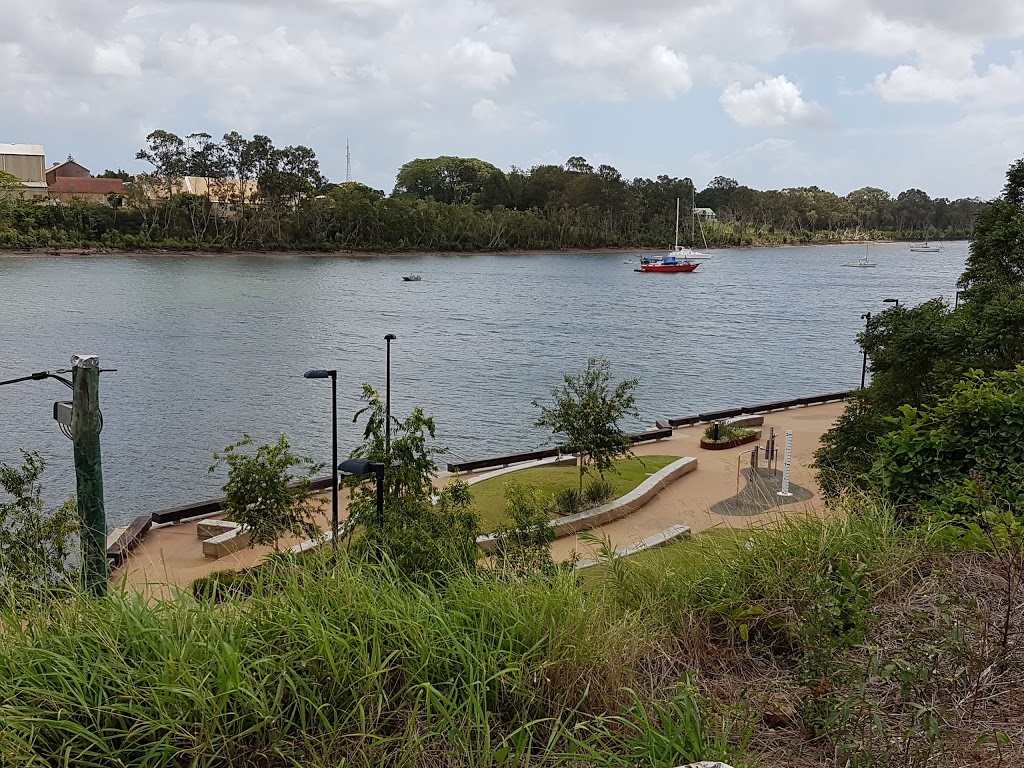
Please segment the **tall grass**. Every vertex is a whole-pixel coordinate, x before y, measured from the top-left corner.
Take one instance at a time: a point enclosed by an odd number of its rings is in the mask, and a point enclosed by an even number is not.
[[[0,766],[459,766],[580,765],[595,766],[676,765],[703,759],[742,760],[744,737],[727,712],[705,700],[691,671],[700,667],[700,655],[724,639],[734,647],[746,642],[797,656],[857,642],[872,598],[908,557],[907,541],[885,510],[866,509],[837,518],[800,520],[738,538],[716,537],[706,546],[667,550],[656,559],[613,561],[584,582],[570,572],[537,579],[503,580],[485,572],[456,574],[441,585],[414,585],[387,566],[332,563],[320,556],[276,559],[258,573],[248,598],[198,601],[188,594],[153,605],[127,593],[97,600],[82,596],[25,614],[0,614]]]
[[[652,681],[636,673],[658,630],[640,614],[619,611],[599,593],[582,591],[572,576],[507,583],[477,573],[458,576],[442,588],[414,586],[389,569],[341,564],[335,568],[306,559],[301,566],[280,561],[261,574],[253,595],[242,602],[197,602],[187,595],[152,606],[129,594],[96,601],[85,597],[25,616],[5,615],[0,640],[0,754],[4,765],[148,766],[169,765],[269,766],[274,765],[505,765],[551,763],[579,752],[575,728],[589,722],[589,739],[600,738],[599,719],[611,714],[634,719],[629,688],[653,696]]]

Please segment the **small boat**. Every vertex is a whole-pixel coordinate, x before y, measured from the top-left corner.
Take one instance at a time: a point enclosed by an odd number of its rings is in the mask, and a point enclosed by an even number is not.
[[[941,245],[933,245],[926,241],[923,242],[911,244],[910,249],[911,252],[937,252],[941,251]]]
[[[417,274],[410,275],[402,276],[402,280],[406,282],[418,282],[422,280],[421,276]]]
[[[684,258],[681,262],[674,255],[670,254],[663,257],[657,258],[641,258],[640,267],[633,271],[637,272],[670,273],[687,273],[696,270],[699,264]]]
[[[632,259],[627,259],[622,262],[625,264],[632,264],[636,262]]]
[[[846,264],[843,266],[849,267],[870,268],[877,267],[876,263],[868,259],[868,248],[866,245],[865,255],[858,261]]]
[[[663,257],[641,257],[639,268],[634,269],[635,272],[670,273],[686,273],[695,271],[699,265],[692,259],[697,258],[707,258],[706,254],[701,254],[687,247],[679,245],[679,210],[680,202],[677,197],[675,229],[675,243],[672,251]]]

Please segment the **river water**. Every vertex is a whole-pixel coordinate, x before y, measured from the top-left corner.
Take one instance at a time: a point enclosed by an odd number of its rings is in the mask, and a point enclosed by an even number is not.
[[[219,495],[225,477],[207,473],[212,453],[247,433],[262,442],[287,432],[299,453],[330,459],[330,381],[303,380],[302,372],[313,367],[338,368],[341,455],[358,443],[362,431],[352,421],[363,381],[384,390],[386,333],[398,335],[392,347],[393,412],[401,414],[418,404],[437,419],[439,442],[456,457],[473,458],[548,444],[550,438],[532,425],[537,413],[530,403],[595,354],[611,359],[616,375],[638,377],[639,429],[663,417],[852,388],[859,384],[861,360],[855,341],[863,312],[885,310],[884,297],[910,304],[942,295],[951,300],[968,251],[966,242],[946,243],[941,253],[911,253],[904,243],[871,246],[874,270],[844,267],[864,255],[863,245],[722,250],[691,275],[634,274],[635,254],[474,255],[361,258],[280,255],[224,256],[0,257],[0,379],[68,367],[72,353],[99,354],[103,366],[119,370],[101,376],[102,439],[108,520],[112,526],[153,510]],[[74,488],[71,446],[51,418],[52,401],[70,399],[70,391],[52,380],[0,387],[0,461],[17,460],[19,448],[38,450],[50,463],[44,479],[49,496],[70,494]],[[400,280],[408,272],[423,275],[419,283]]]

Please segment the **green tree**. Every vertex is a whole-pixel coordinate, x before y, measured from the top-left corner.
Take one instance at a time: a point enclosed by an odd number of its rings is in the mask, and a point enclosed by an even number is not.
[[[438,202],[448,204],[475,203],[484,190],[489,176],[504,176],[503,172],[495,166],[477,158],[466,158],[450,156],[412,160],[403,165],[397,174],[394,194],[433,199]]]
[[[126,182],[131,181],[131,174],[118,167],[118,171],[114,171],[110,169],[107,169],[97,177],[101,178],[120,179]]]
[[[352,455],[386,463],[383,520],[378,520],[374,482],[367,483],[364,478],[352,478],[345,481],[350,488],[349,515],[345,533],[350,534],[359,525],[363,534],[353,543],[353,553],[360,558],[391,561],[402,573],[413,578],[442,575],[463,568],[476,566],[478,521],[471,509],[472,500],[467,484],[456,479],[437,492],[432,484],[438,468],[433,458],[437,450],[431,445],[436,429],[434,421],[417,407],[404,419],[392,417],[390,457],[386,453],[386,409],[377,390],[364,384],[362,398],[366,404],[355,416],[355,421],[365,417],[364,442]]]
[[[591,357],[584,372],[576,375],[564,374],[562,387],[553,387],[551,391],[552,404],[548,406],[535,399],[532,404],[540,410],[540,416],[534,425],[550,429],[553,434],[562,435],[564,439],[561,447],[565,450],[579,455],[579,489],[582,493],[583,479],[592,466],[601,475],[614,468],[614,460],[631,453],[631,443],[628,436],[620,427],[620,422],[627,417],[638,417],[634,392],[639,383],[637,379],[627,379],[613,385],[609,360],[599,357]]]
[[[293,454],[287,437],[283,432],[276,443],[260,445],[253,454],[241,451],[254,443],[248,433],[239,441],[214,454],[215,463],[208,469],[212,473],[225,464],[228,469],[228,480],[222,489],[225,494],[224,509],[229,519],[246,527],[251,531],[250,546],[271,545],[278,550],[280,537],[287,533],[306,538],[318,538],[323,534],[313,517],[323,502],[315,498],[311,485],[311,477],[322,469],[322,465]]]
[[[991,203],[978,215],[965,270],[959,281],[959,286],[965,290],[967,301],[987,299],[1003,287],[1010,285],[1016,286],[1024,284],[1024,158],[1014,163],[1007,173],[1007,179],[1002,198]]]
[[[76,569],[69,563],[78,530],[78,518],[74,501],[70,499],[56,509],[47,510],[44,506],[40,479],[46,463],[38,453],[22,451],[22,465],[15,466],[0,462],[0,542],[0,587],[3,591],[2,601],[18,604],[26,598],[37,597],[57,587],[70,586]]]

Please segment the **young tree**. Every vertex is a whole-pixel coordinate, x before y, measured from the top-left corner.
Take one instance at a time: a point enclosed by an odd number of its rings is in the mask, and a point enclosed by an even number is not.
[[[294,456],[286,436],[283,432],[276,443],[260,445],[253,456],[240,450],[254,443],[248,434],[243,435],[243,439],[214,454],[215,463],[208,469],[212,473],[225,464],[228,468],[228,482],[222,487],[226,498],[224,508],[230,520],[245,526],[251,531],[250,546],[271,545],[277,550],[280,537],[287,533],[308,538],[317,538],[323,533],[314,520],[314,512],[324,502],[315,499],[310,480],[323,467],[307,458]]]
[[[78,518],[72,498],[55,510],[45,510],[39,480],[45,468],[45,461],[37,453],[22,451],[23,464],[19,467],[0,462],[0,544],[0,589],[4,589],[0,602],[17,601],[28,595],[36,595],[58,586],[68,584],[75,569],[69,562],[78,528]]]
[[[384,515],[381,521],[377,516],[375,488],[363,478],[351,478],[345,482],[350,486],[349,518],[345,533],[351,533],[356,526],[362,526],[362,535],[353,547],[357,557],[388,560],[407,576],[436,575],[451,572],[461,567],[475,567],[477,553],[478,519],[471,509],[472,498],[466,483],[456,480],[451,482],[435,496],[433,480],[438,468],[433,459],[436,450],[428,443],[435,437],[435,422],[416,407],[406,419],[392,418],[390,466],[385,471]],[[385,436],[386,410],[378,392],[368,385],[364,385],[362,398],[367,404],[354,416],[356,421],[365,414],[364,444],[351,455],[385,463]]]
[[[622,419],[629,417],[637,418],[639,414],[636,408],[634,391],[638,385],[638,379],[626,379],[613,386],[609,360],[601,357],[591,357],[584,372],[577,375],[565,374],[562,388],[553,387],[551,393],[553,404],[549,407],[534,399],[533,406],[540,408],[541,414],[534,425],[550,429],[553,434],[564,436],[563,449],[579,455],[579,488],[582,493],[583,478],[591,466],[601,475],[613,469],[615,459],[631,454],[631,442],[619,425]]]

